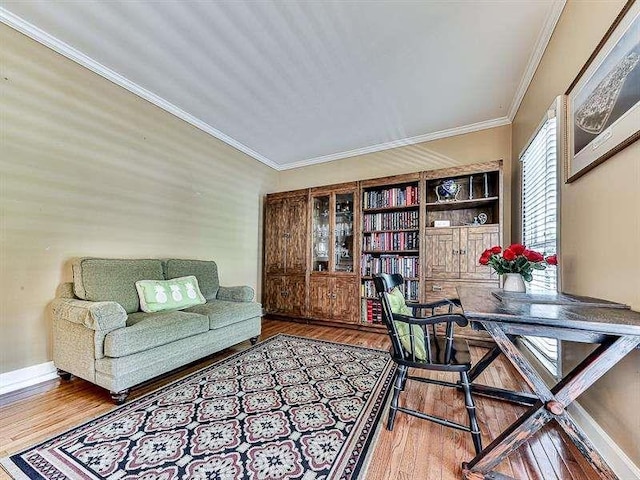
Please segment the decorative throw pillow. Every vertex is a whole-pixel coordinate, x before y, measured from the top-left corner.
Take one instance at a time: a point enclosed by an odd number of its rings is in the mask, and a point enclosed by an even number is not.
[[[195,276],[186,276],[167,280],[140,280],[135,283],[139,298],[142,311],[147,312],[155,312],[171,310],[179,310],[192,306],[207,303],[199,288],[197,280]]]
[[[421,326],[407,323],[400,321],[394,321],[396,329],[400,338],[401,343],[407,352],[412,353],[410,336],[410,332],[414,335],[413,344],[415,357],[420,360],[426,360],[426,351],[424,333]],[[407,306],[402,291],[396,287],[389,292],[387,297],[389,302],[392,313],[413,316],[413,310]]]

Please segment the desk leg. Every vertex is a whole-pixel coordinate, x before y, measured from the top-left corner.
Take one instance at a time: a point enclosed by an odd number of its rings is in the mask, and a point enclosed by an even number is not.
[[[552,389],[548,388],[540,376],[496,322],[482,322],[484,327],[492,336],[504,354],[519,372],[538,397],[540,401],[529,410],[470,462],[463,465],[463,471],[467,479],[481,478],[489,473],[507,456],[525,442],[551,420],[555,419],[602,478],[607,479],[617,479],[617,477],[581,430],[567,414],[565,408],[582,393],[586,390],[640,343],[640,337],[622,337],[603,343]]]
[[[496,346],[490,350],[473,366],[469,372],[469,381],[472,382],[498,357],[501,353],[500,347]]]
[[[540,402],[530,409],[506,430],[495,439],[474,458],[469,462],[463,465],[463,471],[465,478],[470,479],[476,478],[472,474],[488,475],[502,460],[528,440],[534,433],[541,429],[544,425],[550,421],[552,417],[551,413],[546,410]]]

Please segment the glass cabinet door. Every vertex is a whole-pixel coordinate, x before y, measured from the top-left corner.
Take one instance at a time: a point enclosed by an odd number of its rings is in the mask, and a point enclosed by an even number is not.
[[[354,193],[343,193],[341,194],[336,194],[335,201],[335,241],[334,243],[335,271],[340,272],[353,272],[354,262],[354,244],[353,240],[354,228],[353,222],[354,214]]]
[[[330,195],[313,197],[312,234],[313,234],[312,251],[312,257],[313,261],[312,265],[313,271],[323,272],[329,270],[330,226]]]

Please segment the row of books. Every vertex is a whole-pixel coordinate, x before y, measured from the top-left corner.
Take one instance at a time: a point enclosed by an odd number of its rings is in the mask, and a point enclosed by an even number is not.
[[[419,235],[417,231],[412,232],[394,232],[374,233],[368,234],[363,236],[363,244],[362,246],[364,251],[374,250],[389,251],[417,250],[419,247]]]
[[[365,214],[363,217],[363,225],[365,232],[379,230],[393,230],[418,228],[419,224],[419,212],[416,210],[410,210],[406,211],[381,213]]]
[[[378,208],[402,206],[418,205],[419,198],[417,186],[407,185],[409,186],[382,190],[367,191],[363,192],[363,209],[374,208]]]
[[[414,256],[386,255],[374,256],[370,254],[363,254],[361,258],[361,276],[370,276],[377,273],[399,273],[405,277],[419,277],[420,267],[418,257]]]
[[[382,308],[381,304],[378,300],[372,299],[362,299],[361,318],[362,323],[377,324],[382,323]]]
[[[419,297],[419,281],[415,280],[405,280],[404,285],[404,290],[405,298],[410,301],[418,301]],[[361,296],[369,299],[377,297],[373,280],[364,280],[361,286]]]

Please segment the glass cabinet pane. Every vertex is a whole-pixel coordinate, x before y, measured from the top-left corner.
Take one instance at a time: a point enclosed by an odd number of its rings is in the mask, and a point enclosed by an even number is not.
[[[329,254],[330,214],[330,196],[313,197],[313,215],[312,222],[313,242],[312,247],[313,271],[327,271],[329,268]]]
[[[353,237],[354,228],[353,219],[354,193],[345,193],[343,194],[336,194],[335,209],[335,247],[334,251],[335,259],[335,271],[344,272],[352,272],[354,263],[353,246],[354,246]]]

